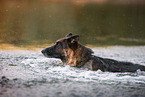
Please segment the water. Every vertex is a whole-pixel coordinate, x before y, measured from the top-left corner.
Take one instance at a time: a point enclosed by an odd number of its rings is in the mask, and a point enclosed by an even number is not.
[[[48,0],[20,0],[22,1],[16,0],[8,0],[10,1],[1,0],[0,3],[0,42],[6,42],[12,43],[17,45],[22,44],[30,45],[36,43],[36,42],[40,44],[45,43],[54,43],[58,39],[64,36],[70,32],[80,35],[80,39],[81,43],[85,44],[102,45],[145,45],[145,26],[144,28],[145,22],[145,3],[139,4],[109,4],[87,3],[81,3],[61,2],[57,3],[53,2],[48,2]],[[71,0],[74,1],[76,0]]]
[[[80,42],[84,45],[91,46],[94,52],[94,55],[106,58],[109,58],[121,61],[125,61],[140,64],[145,65],[145,26],[145,6],[144,2],[141,4],[112,4],[86,3],[76,2],[73,0],[71,0],[75,2],[48,2],[50,0],[0,0],[0,79],[0,96],[5,97],[74,97],[145,97],[145,73],[139,70],[134,73],[124,72],[126,73],[116,73],[97,71],[91,71],[87,69],[76,68],[65,65],[62,65],[59,59],[50,58],[45,58],[40,52],[42,48],[45,48],[56,41],[58,39],[62,38],[70,32],[80,35]]]
[[[122,73],[102,72],[101,70],[95,71],[91,71],[87,69],[84,69],[72,67],[66,65],[62,65],[60,60],[59,59],[51,58],[46,58],[40,53],[40,49],[39,51],[29,50],[1,50],[0,53],[0,65],[0,77],[5,76],[10,79],[7,84],[2,86],[2,84],[0,84],[1,88],[0,89],[0,95],[3,97],[11,97],[15,96],[30,97],[72,97],[114,97],[144,97],[145,95],[145,72],[139,70],[134,73],[130,73],[128,72]],[[145,65],[145,47],[143,46],[132,46],[128,47],[124,46],[111,46],[107,47],[96,47],[92,48],[95,53],[93,53],[97,56],[114,59],[122,61],[126,61],[140,64]]]

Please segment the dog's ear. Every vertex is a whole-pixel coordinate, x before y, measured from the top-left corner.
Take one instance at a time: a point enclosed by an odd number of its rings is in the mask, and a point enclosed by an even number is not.
[[[75,36],[68,37],[62,41],[64,42],[63,47],[65,49],[67,49],[67,47],[74,48],[75,44],[76,46],[79,40],[79,35],[73,35]],[[75,48],[76,48],[76,47],[75,46]]]
[[[75,35],[73,36],[72,36],[67,39],[68,45],[72,50],[76,50],[78,46],[79,36],[80,35]]]
[[[72,33],[70,33],[65,36],[67,37],[71,37],[72,35]]]
[[[70,42],[73,43],[77,43],[79,40],[79,35],[75,35],[71,37],[70,38]]]

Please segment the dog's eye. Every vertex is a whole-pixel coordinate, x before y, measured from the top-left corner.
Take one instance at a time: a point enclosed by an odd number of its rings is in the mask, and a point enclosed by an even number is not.
[[[60,45],[60,42],[57,42],[56,45]]]

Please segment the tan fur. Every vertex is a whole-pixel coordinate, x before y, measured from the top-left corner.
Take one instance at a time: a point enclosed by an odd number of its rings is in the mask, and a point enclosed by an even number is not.
[[[90,55],[92,54],[88,55],[87,50],[87,49],[80,44],[78,42],[77,47],[78,48],[74,49],[68,48],[66,51],[67,61],[67,65],[69,65],[75,67],[80,67],[86,63],[86,62],[90,60]]]

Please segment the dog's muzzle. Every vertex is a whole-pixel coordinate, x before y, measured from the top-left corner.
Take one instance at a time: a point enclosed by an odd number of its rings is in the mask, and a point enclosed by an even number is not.
[[[45,52],[45,50],[42,50],[41,53],[44,54]]]
[[[46,57],[48,57],[47,52],[46,54],[46,49],[44,49],[40,52]]]

